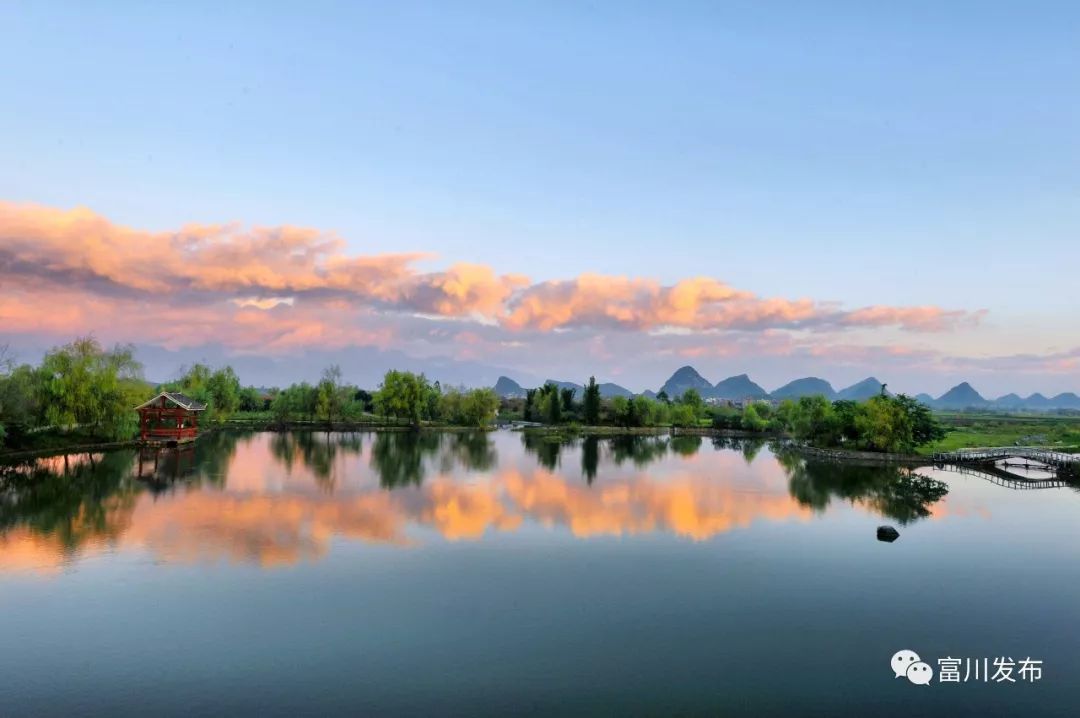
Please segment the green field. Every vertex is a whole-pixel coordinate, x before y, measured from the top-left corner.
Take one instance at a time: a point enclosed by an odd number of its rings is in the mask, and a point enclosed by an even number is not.
[[[974,447],[1003,446],[1045,446],[1067,451],[1080,451],[1080,416],[1049,416],[985,413],[942,413],[937,416],[949,431],[943,440],[921,447],[920,454]]]

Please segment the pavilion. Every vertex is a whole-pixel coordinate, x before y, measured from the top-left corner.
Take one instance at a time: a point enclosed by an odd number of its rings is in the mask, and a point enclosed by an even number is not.
[[[135,408],[140,418],[140,438],[144,441],[160,441],[168,443],[180,443],[194,440],[198,434],[198,414],[206,409],[206,405],[178,392],[161,392],[153,398]]]

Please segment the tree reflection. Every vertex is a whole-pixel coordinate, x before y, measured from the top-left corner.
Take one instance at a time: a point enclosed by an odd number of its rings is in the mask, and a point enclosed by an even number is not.
[[[712,443],[715,449],[727,449],[737,451],[741,453],[747,464],[752,463],[759,453],[765,447],[768,442],[766,439],[758,437],[739,437],[717,436],[712,438]]]
[[[376,434],[372,445],[370,461],[372,467],[378,475],[381,487],[390,489],[409,486],[419,486],[425,477],[424,462],[425,457],[433,455],[440,449],[441,435],[435,433],[418,431],[409,432],[381,432]]]
[[[650,464],[663,458],[669,450],[669,437],[642,435],[624,435],[610,438],[610,444],[611,458],[617,466],[629,461],[637,468],[643,468]],[[700,447],[700,436],[698,440],[697,447]],[[688,449],[690,447],[684,444],[684,448]],[[698,450],[695,446],[694,451]]]
[[[329,491],[333,490],[335,482],[334,466],[339,454],[358,455],[362,454],[363,444],[361,435],[356,432],[334,432],[297,431],[275,433],[269,443],[271,453],[290,473],[297,461],[310,471],[319,485]]]
[[[689,457],[695,455],[700,449],[702,445],[702,437],[699,435],[676,435],[670,438],[670,447],[673,453],[683,457]]]
[[[103,538],[117,539],[126,527],[137,497],[144,486],[133,477],[134,452],[124,451],[94,456],[89,454],[53,458],[20,465],[0,467],[0,489],[4,497],[0,504],[0,536],[21,527],[35,533],[53,538],[65,554],[73,553],[89,541]]]
[[[834,498],[861,503],[885,517],[907,524],[931,515],[930,507],[948,494],[948,488],[945,483],[896,466],[874,466],[808,461],[794,454],[781,452],[777,457],[788,476],[790,494],[802,504],[822,512]]]
[[[599,439],[595,436],[588,436],[583,440],[582,447],[582,456],[581,460],[582,468],[582,473],[585,477],[588,484],[592,484],[597,474],[600,452],[600,446]]]
[[[567,440],[560,437],[533,433],[528,431],[522,433],[522,443],[526,451],[536,456],[539,464],[549,471],[554,471],[560,464],[560,455],[564,444],[573,445],[573,440]]]
[[[440,467],[443,473],[450,473],[457,465],[469,470],[484,471],[489,471],[497,465],[498,455],[494,448],[494,444],[488,434],[484,432],[454,432],[454,433],[438,435],[444,446],[440,456]]]

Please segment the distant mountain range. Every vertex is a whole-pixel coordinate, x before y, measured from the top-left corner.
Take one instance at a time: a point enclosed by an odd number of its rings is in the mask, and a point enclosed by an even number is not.
[[[495,393],[504,398],[523,398],[526,394],[526,388],[506,376],[500,376],[494,387]],[[609,398],[617,396],[630,397],[634,396],[633,392],[617,384],[608,382],[598,384],[602,398]],[[569,388],[575,390],[575,397],[580,400],[584,393],[584,386],[573,382],[552,380],[548,379],[544,383],[553,383],[561,389]]]
[[[688,365],[677,369],[659,389],[673,399],[694,388],[704,399],[742,401],[754,399],[797,399],[804,396],[821,395],[831,400],[847,400],[862,401],[881,393],[884,384],[873,376],[836,391],[828,381],[815,377],[796,379],[769,393],[745,374],[729,377],[713,385],[693,367]],[[1015,411],[1049,411],[1063,409],[1080,410],[1080,396],[1069,391],[1049,398],[1037,392],[1025,398],[1013,393],[991,400],[984,397],[967,382],[963,382],[936,398],[926,393],[917,394],[915,398],[931,407],[939,409],[995,409]],[[495,386],[496,393],[503,397],[525,397],[525,388],[505,376],[500,376]],[[612,383],[601,383],[601,395],[606,398],[617,396],[631,397],[634,393],[622,386]],[[573,388],[579,399],[583,394],[583,385],[572,382],[548,380],[562,388]],[[642,395],[655,399],[659,392],[645,390]]]

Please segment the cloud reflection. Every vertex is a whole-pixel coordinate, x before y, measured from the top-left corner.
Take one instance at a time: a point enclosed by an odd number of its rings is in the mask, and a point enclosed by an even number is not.
[[[27,570],[53,572],[74,561],[109,550],[143,552],[156,560],[181,563],[223,561],[279,566],[325,557],[335,537],[401,549],[416,546],[436,536],[449,541],[477,541],[494,532],[516,532],[526,526],[560,528],[579,538],[667,533],[698,542],[759,522],[807,521],[840,491],[860,510],[886,514],[898,500],[913,519],[930,514],[923,506],[912,507],[896,497],[887,480],[865,479],[869,494],[850,482],[828,483],[800,464],[796,469],[760,452],[760,444],[731,447],[742,451],[698,450],[703,443],[657,436],[555,444],[532,456],[528,438],[474,434],[264,434],[241,436],[218,434],[205,438],[195,452],[141,456],[128,452],[40,462],[9,473],[5,479],[13,500],[0,508],[0,571]],[[558,451],[582,455],[563,468]],[[497,449],[512,454],[500,462]]]

